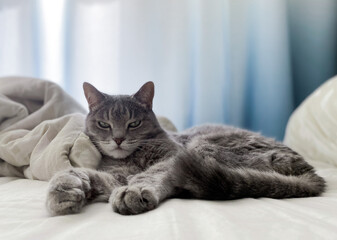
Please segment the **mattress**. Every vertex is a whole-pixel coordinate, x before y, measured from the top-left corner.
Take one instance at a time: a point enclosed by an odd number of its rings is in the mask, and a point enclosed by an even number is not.
[[[0,178],[0,239],[21,239],[30,240],[46,239],[50,240],[63,239],[131,239],[139,240],[144,239],[171,239],[288,239],[337,239],[337,168],[331,167],[321,167],[317,172],[327,180],[327,191],[320,197],[278,200],[265,198],[255,199],[250,198],[230,201],[213,201],[170,199],[163,203],[155,210],[136,216],[123,216],[113,212],[108,203],[96,203],[86,206],[80,214],[62,216],[50,216],[46,210],[44,204],[48,183],[43,181],[4,177]]]

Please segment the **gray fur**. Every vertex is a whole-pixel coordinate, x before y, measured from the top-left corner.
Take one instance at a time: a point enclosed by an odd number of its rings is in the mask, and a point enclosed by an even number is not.
[[[180,133],[170,133],[163,130],[160,126],[152,110],[152,100],[154,92],[153,83],[149,82],[142,87],[137,93],[131,96],[124,95],[112,96],[100,92],[88,83],[84,84],[85,94],[89,104],[90,111],[86,120],[86,133],[104,156],[98,171],[78,168],[61,172],[54,176],[50,183],[46,206],[52,214],[66,214],[79,212],[87,203],[98,201],[109,201],[114,211],[124,215],[141,213],[154,209],[164,200],[171,197],[179,197],[215,200],[235,199],[245,197],[267,197],[274,198],[307,197],[320,195],[324,191],[325,181],[315,173],[314,169],[298,154],[283,144],[249,131],[222,125],[207,125],[195,127]],[[110,124],[111,128],[103,128],[99,126],[98,121]],[[129,124],[141,120],[139,127],[131,128]]]

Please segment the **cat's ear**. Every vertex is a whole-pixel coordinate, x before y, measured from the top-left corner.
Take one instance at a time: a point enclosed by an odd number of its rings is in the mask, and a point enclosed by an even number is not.
[[[138,91],[138,92],[133,95],[132,97],[136,99],[142,104],[146,106],[147,108],[152,109],[152,103],[154,95],[154,83],[150,81],[150,82],[145,83]]]
[[[105,99],[105,96],[92,85],[86,82],[83,83],[83,88],[85,96],[87,100],[89,107],[90,111],[91,110]]]

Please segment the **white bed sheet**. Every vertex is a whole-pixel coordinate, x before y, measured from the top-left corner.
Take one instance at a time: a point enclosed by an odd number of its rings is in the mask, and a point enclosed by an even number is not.
[[[137,240],[178,239],[285,239],[337,239],[337,168],[324,168],[317,172],[328,181],[327,191],[322,197],[278,200],[265,198],[257,199],[245,199],[230,201],[207,201],[174,199],[166,201],[157,209],[147,213],[135,216],[122,216],[113,212],[107,203],[96,203],[85,207],[81,213],[73,215],[50,217],[44,206],[46,191],[48,183],[40,181],[4,177],[0,179],[0,239],[18,239],[33,240],[46,239],[50,240],[63,239],[133,239]]]

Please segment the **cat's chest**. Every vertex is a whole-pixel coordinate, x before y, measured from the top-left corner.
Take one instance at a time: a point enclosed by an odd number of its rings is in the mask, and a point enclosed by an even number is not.
[[[146,158],[146,156],[139,154],[140,155],[133,154],[133,155],[125,159],[119,159],[103,158],[101,163],[99,167],[99,170],[110,173],[111,174],[120,181],[123,182],[127,179],[128,176],[134,175],[144,171],[150,166],[154,164],[154,160]]]
[[[159,148],[155,149],[150,147],[149,148],[145,147],[142,148],[141,151],[137,151],[133,153],[130,157],[130,158],[134,165],[135,165],[144,170],[156,163],[162,160],[166,154],[167,153],[163,151]]]
[[[143,171],[143,169],[139,166],[130,161],[123,160],[119,160],[107,158],[103,158],[98,170],[106,172],[114,176],[115,179],[124,184],[128,183],[127,182],[127,178],[132,175],[134,175]]]
[[[103,157],[102,161],[98,170],[107,172],[113,175],[117,179],[121,182],[126,182],[128,177],[142,172],[146,170],[151,166],[166,159],[170,155],[174,154],[173,150],[164,146],[155,146],[157,147],[149,146],[143,146],[139,150],[132,153],[131,155],[124,159],[115,159],[107,157]]]

